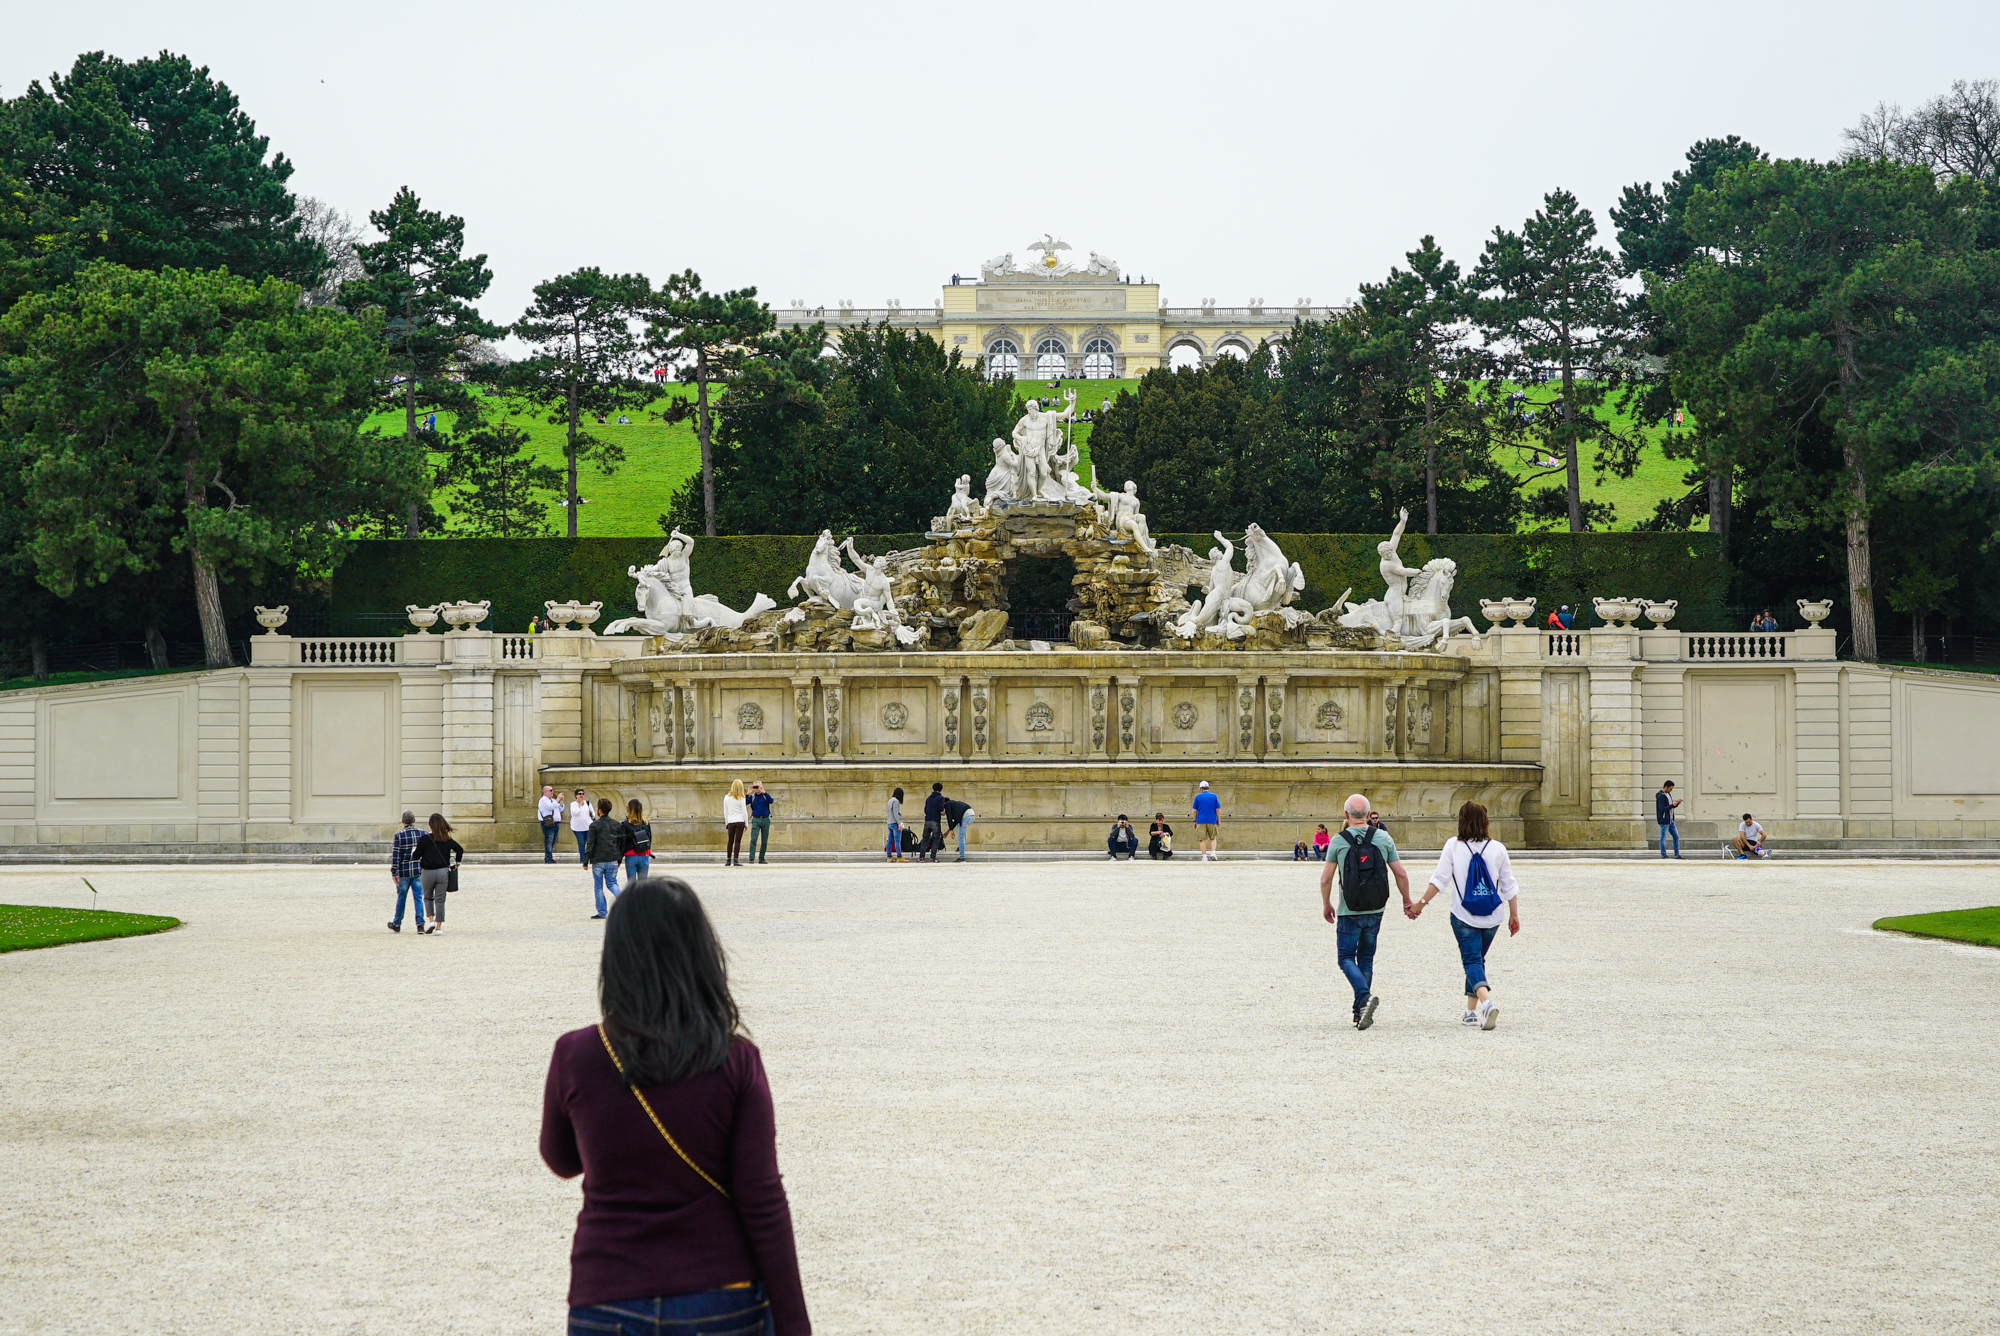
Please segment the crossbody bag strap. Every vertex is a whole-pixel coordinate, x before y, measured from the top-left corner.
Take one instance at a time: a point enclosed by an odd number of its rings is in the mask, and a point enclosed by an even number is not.
[[[721,1184],[698,1165],[680,1146],[666,1129],[643,1094],[636,1086],[627,1082],[629,1087],[653,1124],[667,1143],[685,1164],[726,1199],[731,1199],[731,1194]],[[623,1066],[600,1022],[596,1028],[602,1042],[621,1078],[625,1076]]]

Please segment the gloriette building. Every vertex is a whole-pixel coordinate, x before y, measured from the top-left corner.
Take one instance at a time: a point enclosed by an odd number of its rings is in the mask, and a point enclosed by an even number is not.
[[[776,312],[782,325],[801,326],[824,320],[836,338],[839,328],[871,321],[924,331],[946,347],[979,362],[989,376],[1011,375],[1024,379],[1135,377],[1172,362],[1177,349],[1207,365],[1218,356],[1250,356],[1260,341],[1281,339],[1298,317],[1325,318],[1338,308],[1311,305],[1304,297],[1287,306],[1266,306],[1261,297],[1240,306],[1219,306],[1211,298],[1194,307],[1162,307],[1158,282],[1133,280],[1115,261],[1091,251],[1080,261],[1065,243],[1045,234],[1019,261],[1011,251],[985,262],[977,276],[952,275],[929,311],[892,304],[884,307],[810,306],[800,300]]]

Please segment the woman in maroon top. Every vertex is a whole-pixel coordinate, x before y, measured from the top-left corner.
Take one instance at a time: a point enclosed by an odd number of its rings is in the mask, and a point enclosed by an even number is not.
[[[695,893],[677,878],[647,878],[631,884],[612,906],[606,925],[599,982],[603,1025],[573,1031],[558,1038],[547,1077],[540,1151],[547,1166],[565,1179],[583,1173],[583,1199],[572,1250],[569,1332],[637,1336],[809,1336],[810,1324],[802,1293],[789,1209],[776,1162],[773,1104],[758,1049],[742,1034],[719,943]]]

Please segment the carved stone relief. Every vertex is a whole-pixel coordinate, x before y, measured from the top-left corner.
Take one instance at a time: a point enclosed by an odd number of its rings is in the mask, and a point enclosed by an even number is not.
[[[1190,730],[1199,721],[1199,710],[1193,702],[1183,701],[1175,705],[1172,712],[1172,719],[1176,728],[1183,730]]]
[[[1343,712],[1338,702],[1331,699],[1321,701],[1315,714],[1315,727],[1327,731],[1335,731],[1341,729],[1343,722]]]
[[[883,727],[891,731],[901,731],[907,727],[909,715],[908,709],[901,701],[890,701],[881,708],[880,716]]]
[[[761,731],[764,727],[765,715],[761,705],[755,702],[746,702],[738,708],[736,715],[738,729],[747,732]]]
[[[808,686],[801,686],[796,689],[795,698],[795,721],[797,732],[799,753],[804,754],[810,752],[812,737],[812,722],[811,713],[812,689]]]
[[[1030,705],[1025,712],[1025,729],[1030,732],[1049,731],[1053,729],[1055,721],[1055,711],[1047,702],[1037,701]]]

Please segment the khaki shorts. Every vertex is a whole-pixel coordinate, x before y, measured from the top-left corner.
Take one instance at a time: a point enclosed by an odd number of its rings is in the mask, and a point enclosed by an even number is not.
[[[1198,839],[1217,839],[1218,823],[1196,823],[1196,831]]]

